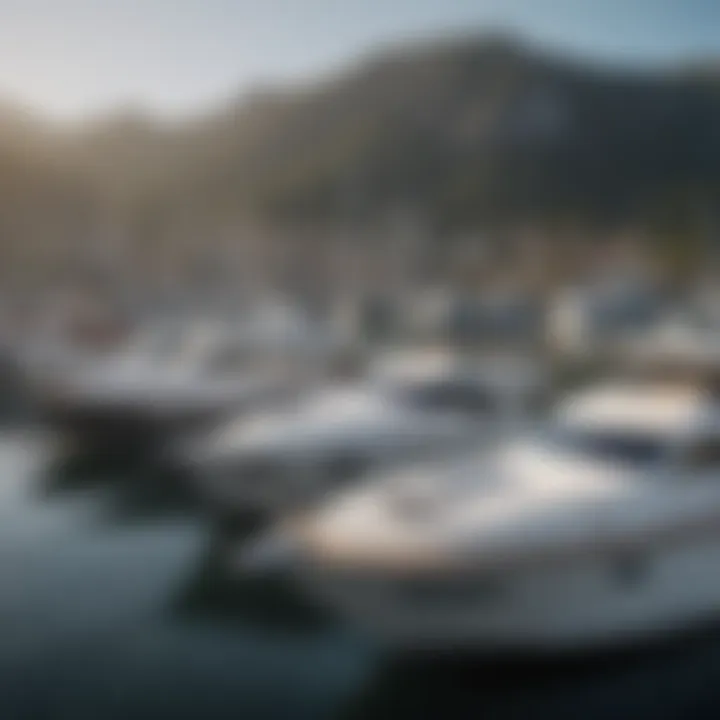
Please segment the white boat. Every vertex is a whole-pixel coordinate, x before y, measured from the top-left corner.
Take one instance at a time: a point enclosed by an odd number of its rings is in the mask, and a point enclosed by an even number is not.
[[[594,649],[634,642],[720,618],[720,402],[702,387],[619,383],[581,392],[561,405],[545,433],[511,441],[494,452],[450,464],[403,470],[330,499],[323,507],[283,523],[252,551],[255,564],[270,556],[290,566],[307,590],[395,649],[444,649],[561,651]]]
[[[468,365],[446,356],[422,356],[384,358],[364,383],[331,386],[307,396],[294,405],[241,418],[177,448],[177,456],[190,466],[202,490],[222,517],[256,511],[278,511],[313,502],[332,489],[378,468],[478,447],[514,423],[523,421],[529,403],[545,389],[543,374],[526,363],[501,361]]]
[[[36,385],[41,413],[48,423],[82,445],[105,450],[156,449],[178,434],[197,430],[211,425],[227,415],[246,411],[273,402],[291,392],[296,379],[287,366],[272,362],[249,362],[241,345],[221,327],[184,328],[180,333],[177,328],[152,329],[141,334],[122,351],[103,356],[68,354],[50,366]]]

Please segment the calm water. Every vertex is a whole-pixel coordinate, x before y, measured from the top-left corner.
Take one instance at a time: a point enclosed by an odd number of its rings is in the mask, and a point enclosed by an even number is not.
[[[46,441],[13,433],[0,436],[0,720],[59,718],[125,719],[152,718],[375,718],[379,717],[590,718],[716,718],[720,713],[720,629],[655,649],[619,657],[542,665],[481,662],[409,668],[390,664],[358,636],[306,604],[280,583],[240,581],[221,568],[205,521],[174,485],[147,470],[57,464]]]

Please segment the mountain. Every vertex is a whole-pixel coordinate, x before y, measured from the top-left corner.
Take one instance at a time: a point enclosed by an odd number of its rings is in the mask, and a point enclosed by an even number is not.
[[[264,89],[191,120],[163,123],[133,108],[79,127],[59,129],[32,117],[0,108],[0,206],[3,244],[25,236],[12,229],[32,227],[39,216],[51,242],[59,242],[58,226],[66,236],[87,231],[98,218],[122,226],[129,235],[172,234],[178,226],[204,237],[247,217],[291,226],[307,222],[370,224],[401,209],[413,213],[438,234],[524,224],[541,227],[564,221],[588,229],[626,223],[645,223],[682,233],[692,213],[714,212],[720,198],[720,74],[716,63],[664,71],[642,72],[603,67],[526,45],[514,38],[484,36],[407,45],[381,52],[318,82],[301,87]],[[27,209],[15,220],[19,205]]]
[[[590,222],[643,216],[675,195],[701,191],[714,199],[720,190],[720,88],[702,75],[643,74],[605,70],[526,48],[512,41],[476,39],[403,48],[371,59],[357,67],[307,90],[237,107],[209,118],[188,132],[189,162],[181,173],[188,196],[229,205],[247,206],[285,217],[365,217],[384,212],[399,204],[417,208],[434,223],[461,227],[520,218],[539,220],[569,214]]]

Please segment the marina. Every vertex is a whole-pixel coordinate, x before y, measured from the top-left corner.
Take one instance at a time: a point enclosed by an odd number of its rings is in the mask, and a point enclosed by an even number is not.
[[[623,0],[619,2],[520,0],[374,2],[167,0],[0,0],[0,241],[0,720],[435,720],[715,720],[720,714],[720,51],[720,4]]]

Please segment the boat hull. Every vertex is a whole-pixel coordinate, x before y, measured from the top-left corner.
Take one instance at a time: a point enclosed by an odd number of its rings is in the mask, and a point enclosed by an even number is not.
[[[270,461],[264,471],[256,474],[246,472],[246,454],[239,451],[235,457],[202,459],[182,453],[176,463],[193,477],[201,493],[206,496],[210,504],[222,510],[223,515],[244,514],[249,511],[275,515],[299,510],[327,500],[332,493],[342,492],[372,475],[435,462],[443,458],[451,458],[478,451],[486,447],[499,436],[500,428],[477,424],[457,436],[431,435],[414,437],[411,432],[395,440],[368,443],[361,440],[304,451],[296,455],[279,453],[268,456]]]
[[[386,645],[398,650],[559,651],[600,650],[630,645],[686,630],[720,618],[720,526],[714,535],[657,549],[642,547],[643,552],[605,555],[601,553],[551,564],[489,572],[467,568],[461,572],[432,574],[374,572],[324,567],[319,564],[303,563],[299,572],[300,582],[309,592]]]

